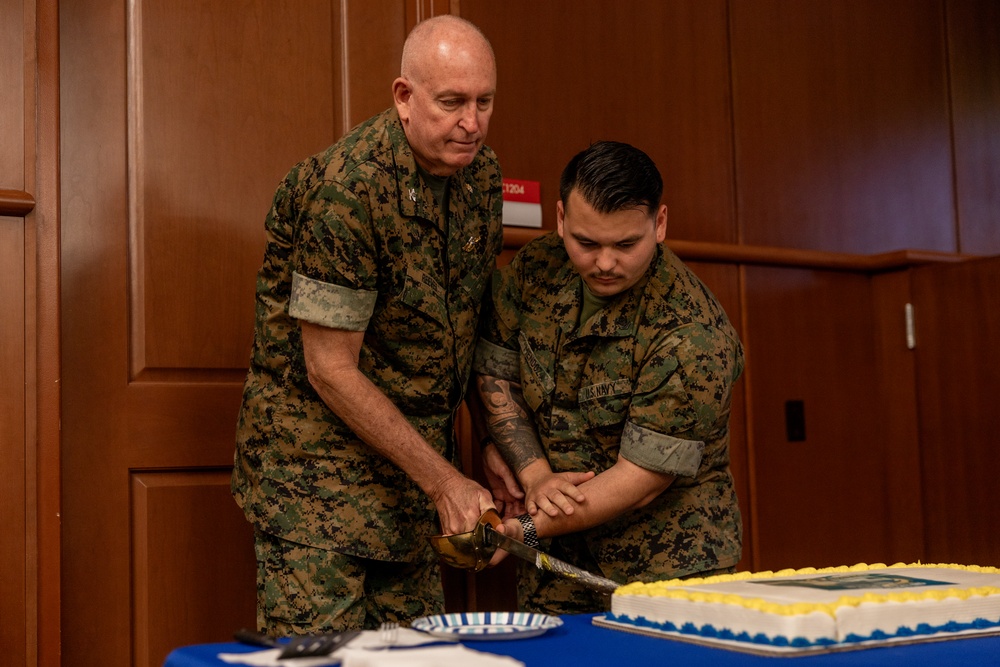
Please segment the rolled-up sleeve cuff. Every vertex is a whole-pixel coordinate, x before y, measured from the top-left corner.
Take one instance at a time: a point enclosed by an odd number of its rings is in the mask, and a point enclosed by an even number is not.
[[[473,362],[473,370],[477,373],[512,382],[520,382],[519,361],[519,352],[515,350],[510,350],[494,344],[480,338],[477,345]]]
[[[373,313],[377,295],[375,291],[356,290],[312,279],[295,272],[292,278],[292,285],[289,306],[289,316],[326,327],[354,331],[364,331]]]
[[[686,477],[692,477],[696,475],[700,465],[704,448],[704,442],[685,440],[653,431],[636,425],[627,421],[621,438],[620,455],[629,461],[648,470]]]

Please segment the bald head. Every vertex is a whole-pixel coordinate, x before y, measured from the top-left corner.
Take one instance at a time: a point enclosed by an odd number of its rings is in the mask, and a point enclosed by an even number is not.
[[[494,55],[488,40],[473,24],[456,16],[442,15],[419,23],[411,32],[404,44],[400,76],[393,83],[393,97],[404,131],[417,163],[434,175],[449,176],[472,162],[485,140],[492,111],[496,85],[496,71]]]
[[[442,15],[419,22],[409,34],[404,44],[401,61],[400,76],[421,83],[437,59],[464,56],[488,60],[495,70],[493,49],[484,34],[471,22],[453,15]]]

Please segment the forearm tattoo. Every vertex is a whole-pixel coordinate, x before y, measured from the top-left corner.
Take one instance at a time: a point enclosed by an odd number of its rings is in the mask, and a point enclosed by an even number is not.
[[[486,422],[489,433],[505,460],[517,474],[535,460],[545,457],[536,432],[531,411],[525,402],[518,385],[492,377],[480,376],[478,385],[486,412]]]

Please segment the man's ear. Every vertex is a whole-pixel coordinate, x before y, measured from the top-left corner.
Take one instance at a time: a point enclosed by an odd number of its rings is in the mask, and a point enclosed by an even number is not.
[[[392,85],[392,90],[394,102],[401,120],[405,122],[409,121],[409,106],[412,95],[412,86],[406,78],[400,77],[395,79]]]
[[[564,238],[564,221],[565,211],[563,202],[560,200],[556,202],[556,212],[557,232],[560,238]]]
[[[655,223],[656,229],[656,238],[658,243],[662,243],[665,239],[667,226],[667,209],[666,205],[661,205],[658,210]]]

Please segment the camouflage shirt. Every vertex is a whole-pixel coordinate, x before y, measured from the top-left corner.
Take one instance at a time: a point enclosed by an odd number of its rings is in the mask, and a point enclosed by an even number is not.
[[[500,170],[494,152],[484,147],[470,165],[451,176],[446,214],[422,179],[395,109],[389,109],[358,126],[333,146],[294,167],[277,190],[266,223],[267,245],[257,281],[255,338],[237,428],[237,446],[232,486],[237,501],[257,529],[300,543],[377,559],[412,560],[426,548],[423,536],[438,532],[432,502],[406,474],[364,444],[323,402],[307,380],[298,319],[333,328],[365,332],[358,368],[385,394],[439,453],[454,460],[453,414],[464,395],[471,366],[482,299],[502,243]]]
[[[619,455],[646,469],[677,475],[672,485],[653,502],[585,532],[582,537],[606,575],[620,581],[662,579],[735,565],[741,554],[741,519],[729,466],[729,418],[732,388],[743,369],[743,352],[738,336],[715,297],[665,245],[660,246],[644,278],[578,327],[583,282],[569,260],[559,236],[551,233],[531,242],[494,276],[493,303],[477,352],[474,371],[520,383],[526,401],[533,411],[538,434],[553,471],[605,471],[615,464]]]

